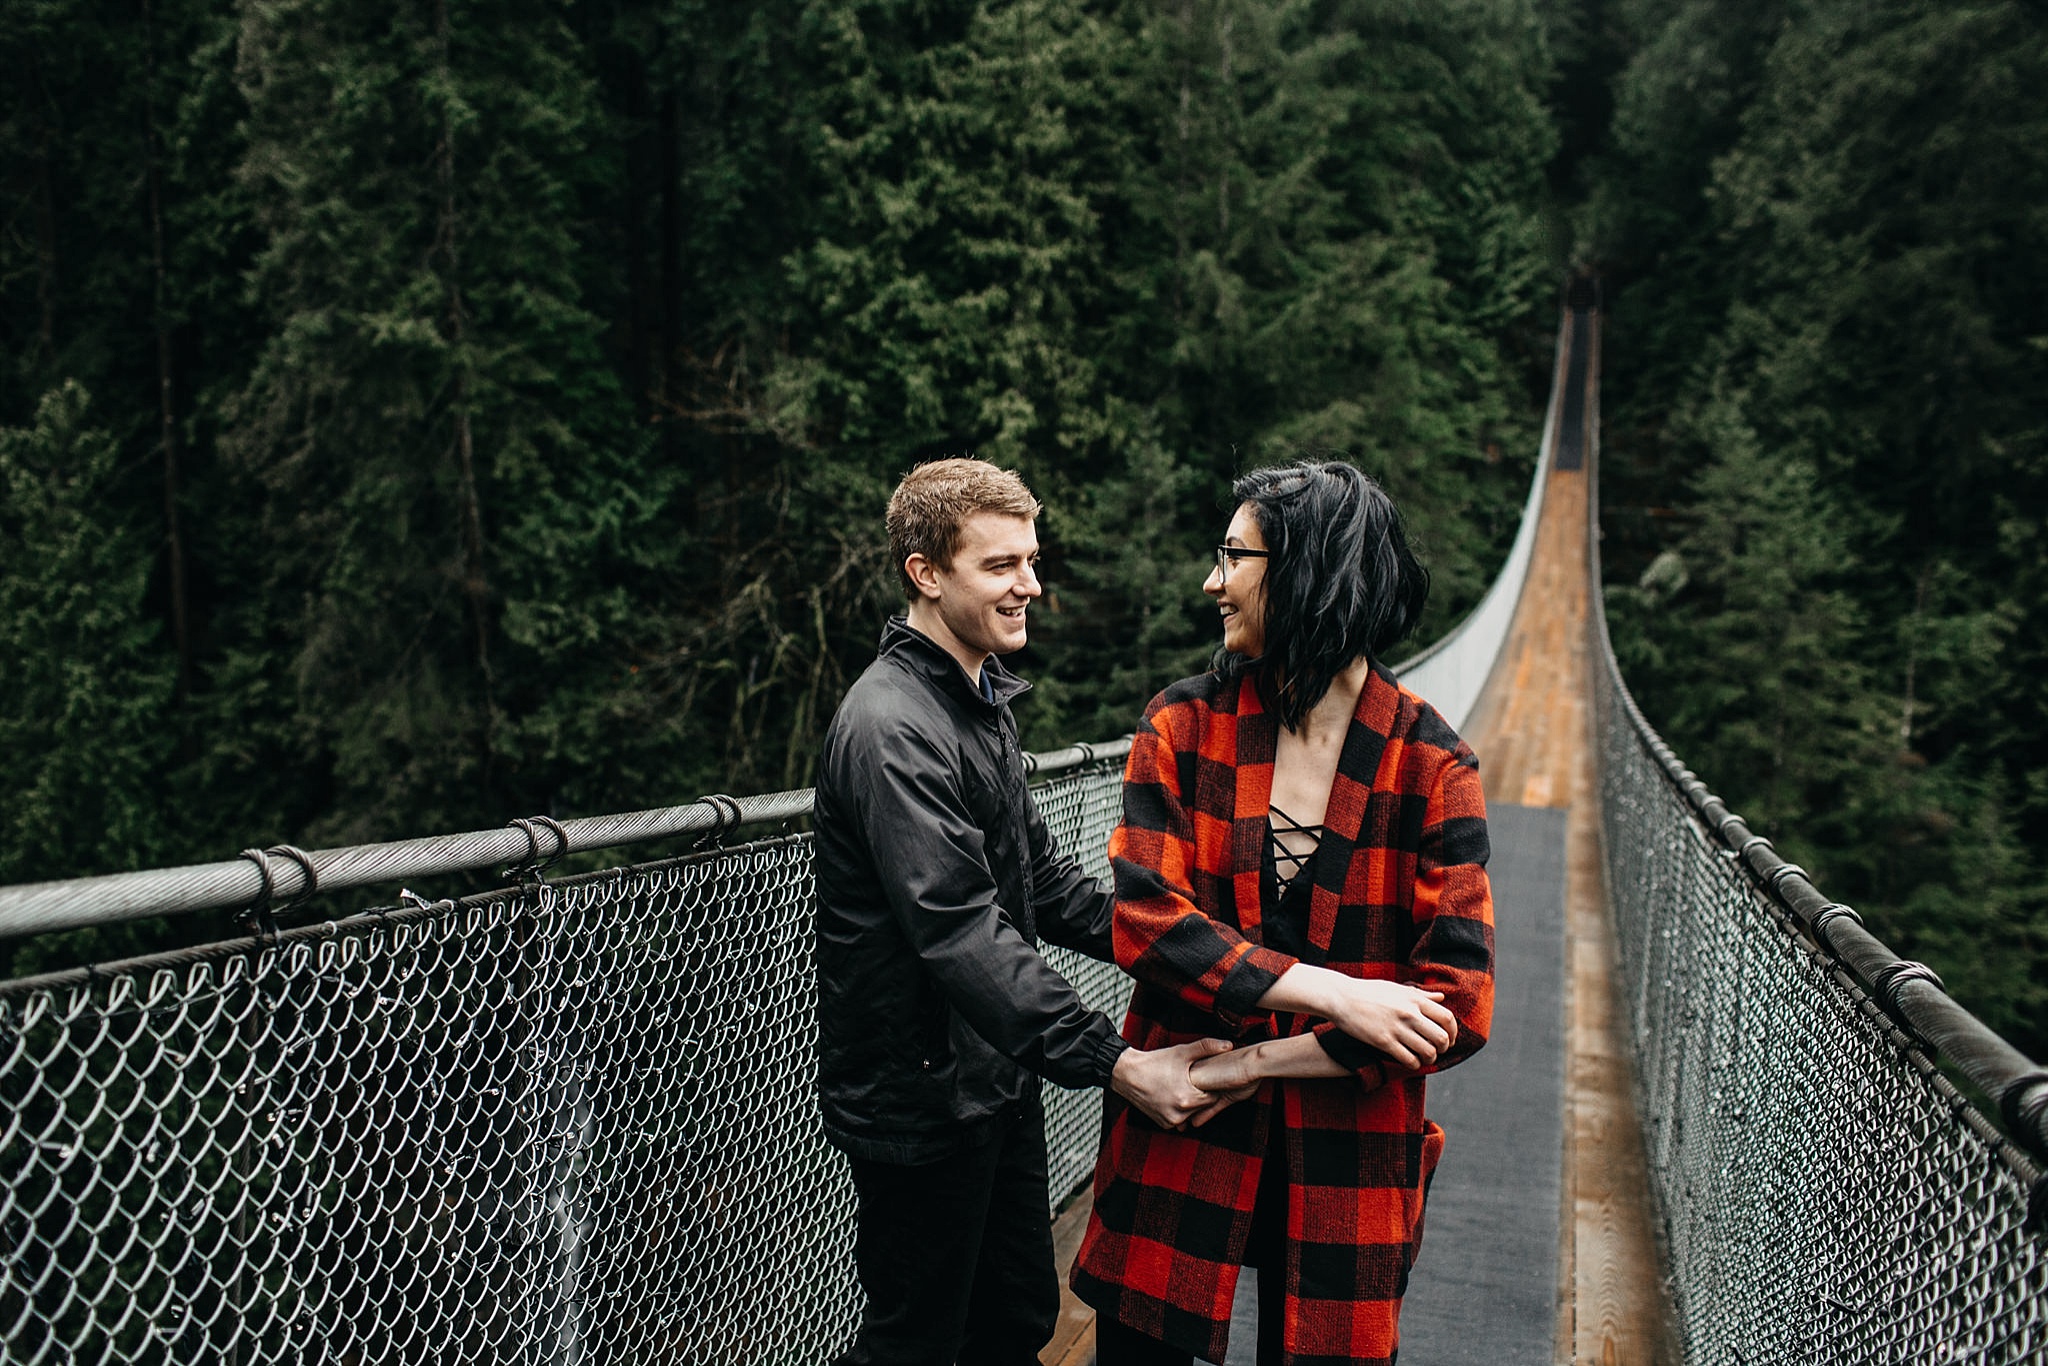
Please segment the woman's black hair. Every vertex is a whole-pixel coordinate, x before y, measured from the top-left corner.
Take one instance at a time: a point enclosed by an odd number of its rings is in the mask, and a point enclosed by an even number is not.
[[[1298,729],[1340,672],[1364,655],[1380,663],[1383,652],[1411,632],[1419,619],[1429,590],[1430,576],[1409,549],[1399,513],[1384,489],[1360,470],[1338,461],[1298,462],[1244,473],[1232,486],[1236,504],[1251,506],[1268,550],[1263,581],[1265,653],[1256,658],[1220,653],[1215,666],[1229,679],[1254,671],[1264,699],[1289,729]]]

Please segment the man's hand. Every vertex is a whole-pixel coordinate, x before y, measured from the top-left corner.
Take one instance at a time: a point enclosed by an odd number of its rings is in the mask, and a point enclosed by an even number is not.
[[[1191,1116],[1190,1124],[1198,1129],[1223,1110],[1256,1094],[1265,1077],[1258,1068],[1258,1050],[1257,1046],[1199,1060],[1190,1070],[1190,1078],[1206,1095],[1206,1103]]]
[[[1383,1051],[1403,1067],[1418,1068],[1432,1064],[1457,1038],[1457,1019],[1442,1003],[1443,994],[1392,981],[1344,978],[1332,985],[1319,1013],[1346,1033]]]
[[[1199,1060],[1226,1052],[1232,1047],[1226,1040],[1206,1038],[1157,1050],[1126,1049],[1114,1065],[1110,1088],[1163,1128],[1178,1129],[1194,1115],[1212,1104],[1215,1098],[1194,1084],[1190,1077],[1190,1067]]]

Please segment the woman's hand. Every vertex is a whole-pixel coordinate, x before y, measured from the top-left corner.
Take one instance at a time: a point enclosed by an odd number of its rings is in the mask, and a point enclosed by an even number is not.
[[[1404,1067],[1415,1069],[1431,1064],[1456,1041],[1457,1017],[1443,1004],[1443,993],[1423,990],[1400,982],[1343,978],[1343,986],[1334,990],[1323,1016],[1347,1034],[1377,1048]]]
[[[1395,981],[1355,978],[1327,969],[1297,962],[1259,1000],[1261,1008],[1309,1014],[1329,1021],[1347,1034],[1376,1047],[1405,1068],[1417,1069],[1431,1064],[1457,1040],[1456,1016],[1442,1004],[1444,993],[1424,990]]]

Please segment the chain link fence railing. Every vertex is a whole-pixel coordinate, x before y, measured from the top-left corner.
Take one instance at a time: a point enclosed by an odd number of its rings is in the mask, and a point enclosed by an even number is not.
[[[815,1101],[812,844],[808,835],[780,835],[652,863],[400,909],[25,983],[0,984],[0,1248],[0,1356],[12,1366],[88,1363],[746,1363],[815,1366],[849,1342],[860,1303],[851,1263],[852,1192],[843,1161],[823,1141]],[[1117,763],[1088,762],[1033,789],[1056,837],[1099,873],[1120,800]],[[1093,1168],[1100,1093],[1048,1091],[1048,1126],[1056,1199]],[[1115,968],[1052,952],[1087,998],[1120,1020],[1128,989]]]
[[[1618,673],[1596,608],[1592,671],[1610,898],[1617,936],[1618,983],[1633,1046],[1650,1171],[1685,1361],[1720,1366],[1790,1363],[2002,1366],[2048,1362],[2048,1259],[2044,1259],[2044,1192],[2037,1162],[1965,1099],[1937,1062],[1972,1076],[2023,1133],[2038,1135],[2044,1075],[1957,1008],[1919,964],[1901,963],[1863,930],[1851,910],[1830,904],[1685,771],[1639,715]]]

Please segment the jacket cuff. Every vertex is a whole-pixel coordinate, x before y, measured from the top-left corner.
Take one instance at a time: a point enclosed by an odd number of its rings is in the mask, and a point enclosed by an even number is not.
[[[1213,1011],[1229,1028],[1236,1029],[1242,1025],[1246,1017],[1258,1009],[1258,1002],[1288,969],[1296,965],[1298,959],[1254,944],[1229,970],[1215,994]]]
[[[1332,1023],[1322,1022],[1313,1027],[1313,1033],[1325,1052],[1333,1061],[1357,1074],[1364,1089],[1371,1090],[1384,1085],[1388,1078],[1391,1059],[1376,1047],[1347,1034]]]
[[[1110,1086],[1115,1065],[1124,1052],[1135,1046],[1111,1029],[1105,1028],[1106,1036],[1097,1042],[1094,1061],[1097,1074],[1095,1085],[1106,1088]]]

